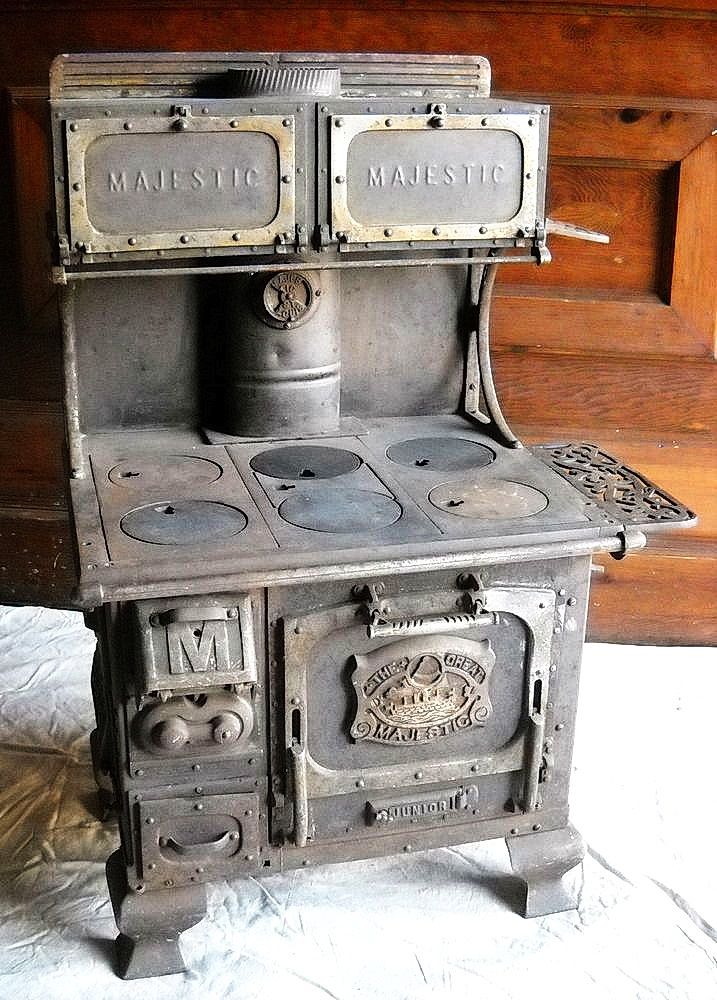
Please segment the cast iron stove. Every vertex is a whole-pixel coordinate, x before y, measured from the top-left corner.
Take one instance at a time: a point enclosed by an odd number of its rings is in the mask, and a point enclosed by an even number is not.
[[[78,602],[99,639],[92,679],[98,723],[91,742],[101,797],[119,815],[121,846],[108,860],[108,881],[118,926],[119,973],[127,979],[181,971],[179,933],[203,917],[207,881],[501,837],[526,888],[525,916],[549,913],[575,905],[561,878],[583,858],[584,842],[568,822],[568,782],[592,553],[610,552],[618,558],[645,544],[647,532],[695,520],[681,504],[594,445],[575,442],[523,448],[501,412],[491,372],[488,322],[497,267],[549,261],[549,231],[602,241],[606,237],[545,219],[548,107],[490,99],[490,67],[484,58],[459,56],[163,53],[62,56],[53,64],[51,84],[58,233],[56,279],[62,290],[67,426],[79,575]]]

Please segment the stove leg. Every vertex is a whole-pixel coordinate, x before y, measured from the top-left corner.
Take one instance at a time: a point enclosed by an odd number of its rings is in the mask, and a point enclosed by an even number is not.
[[[116,922],[120,933],[116,939],[117,973],[123,979],[134,979],[172,974],[187,971],[179,945],[180,933],[202,920],[206,913],[206,893],[203,885],[137,893],[129,888],[124,860],[121,851],[115,851],[107,861],[107,879]]]
[[[574,827],[569,825],[561,829],[506,837],[513,872],[526,883],[524,917],[534,917],[573,909],[578,905],[574,895],[564,887],[563,875],[580,863],[585,855],[585,841]]]

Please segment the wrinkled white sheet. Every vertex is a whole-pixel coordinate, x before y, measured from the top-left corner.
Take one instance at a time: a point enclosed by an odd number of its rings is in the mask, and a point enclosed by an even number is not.
[[[77,613],[0,607],[0,998],[17,1000],[194,997],[308,1000],[476,998],[480,1000],[652,1000],[712,1000],[717,997],[717,889],[715,763],[717,657],[714,650],[591,645],[585,653],[572,798],[572,818],[591,846],[579,882],[578,911],[525,921],[513,911],[519,896],[502,841],[221,884],[210,889],[209,917],[182,937],[191,972],[165,979],[124,983],[113,976],[109,962],[115,929],[104,879],[104,860],[116,844],[116,828],[95,818],[88,738],[93,725],[89,678],[93,639]]]

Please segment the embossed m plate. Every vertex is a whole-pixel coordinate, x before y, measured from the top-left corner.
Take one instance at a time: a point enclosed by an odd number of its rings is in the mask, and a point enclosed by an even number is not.
[[[293,119],[274,116],[227,118],[203,116],[161,120],[134,117],[123,120],[83,119],[68,121],[66,133],[71,241],[93,253],[273,244],[279,233],[293,229],[295,212],[293,181],[295,156]]]
[[[390,643],[368,654],[354,656],[355,668],[352,678],[358,701],[357,711],[350,734],[356,740],[369,740],[390,745],[409,743],[430,743],[471,727],[484,725],[493,712],[488,688],[495,657],[487,638],[479,641],[449,636],[427,636]]]

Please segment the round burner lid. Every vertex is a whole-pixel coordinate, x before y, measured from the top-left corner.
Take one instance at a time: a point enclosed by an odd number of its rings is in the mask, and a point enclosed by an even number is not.
[[[298,527],[317,531],[337,533],[358,533],[376,530],[387,527],[399,520],[402,514],[402,508],[395,500],[383,494],[364,490],[354,490],[336,487],[318,488],[295,493],[283,501],[279,508],[279,514],[287,522]]]
[[[355,454],[345,449],[315,445],[292,445],[263,451],[250,460],[250,467],[256,472],[273,478],[295,480],[307,480],[334,478],[355,471],[361,464],[361,459]]]
[[[488,519],[509,519],[531,516],[545,509],[549,504],[548,498],[544,493],[525,484],[508,481],[498,480],[479,482],[472,480],[465,480],[438,486],[429,493],[429,500],[434,506],[444,512],[464,517]]]
[[[121,519],[120,526],[125,534],[139,541],[165,545],[188,545],[223,540],[239,533],[246,527],[247,517],[242,511],[227,504],[202,500],[180,500],[175,502],[163,502],[144,505],[128,513]]]
[[[145,454],[138,459],[127,459],[117,464],[109,471],[108,476],[111,482],[129,488],[145,491],[159,489],[170,491],[205,486],[217,480],[222,474],[221,466],[210,460],[195,456],[179,455],[162,455],[150,456]]]
[[[463,471],[489,465],[495,460],[495,453],[489,448],[479,443],[458,437],[426,437],[410,439],[390,445],[386,453],[389,459],[404,466],[440,471]]]

